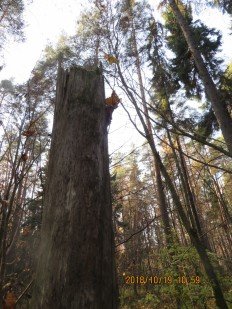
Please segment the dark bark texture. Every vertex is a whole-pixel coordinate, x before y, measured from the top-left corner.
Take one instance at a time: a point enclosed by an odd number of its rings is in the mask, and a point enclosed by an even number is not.
[[[105,115],[105,106],[104,81],[100,70],[92,71],[87,71],[81,68],[73,67],[69,71],[65,71],[60,67],[58,75],[54,123],[45,197],[45,208],[43,216],[40,251],[38,257],[38,266],[35,278],[35,282],[30,309],[59,309],[63,308],[88,309],[109,309],[117,308],[117,291],[114,256],[114,245],[112,223],[112,210],[110,188],[109,164],[107,142],[107,129]]]

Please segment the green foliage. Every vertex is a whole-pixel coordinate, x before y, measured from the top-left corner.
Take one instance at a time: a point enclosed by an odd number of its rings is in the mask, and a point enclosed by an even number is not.
[[[218,8],[224,13],[232,14],[232,4],[231,0],[215,0],[213,1],[208,1],[208,5],[217,7]]]
[[[152,18],[151,8],[147,1],[143,0],[144,1],[135,1],[133,5],[125,9],[122,2],[121,14],[119,15],[120,21],[120,25],[119,29],[123,36],[123,40],[125,41],[124,49],[121,54],[124,63],[128,65],[130,63],[132,64],[138,55],[139,53],[141,65],[146,60],[146,56],[147,52],[144,47],[141,43],[145,40],[147,31]],[[127,3],[129,1],[123,1]]]
[[[4,95],[4,94],[8,93],[9,94],[13,94],[15,89],[15,88],[11,80],[1,80],[0,85],[0,93]]]
[[[1,107],[1,111],[7,119],[10,112],[10,127],[4,127],[5,133],[4,142],[0,144],[4,151],[1,165],[3,172],[1,174],[3,185],[8,185],[10,179],[13,157],[16,152],[20,125],[26,128],[32,119],[40,118],[36,123],[37,135],[27,140],[23,136],[16,159],[21,169],[21,151],[25,145],[30,152],[29,160],[34,164],[25,174],[23,191],[18,193],[19,199],[13,203],[13,212],[10,217],[8,243],[14,238],[15,227],[18,226],[18,234],[15,243],[16,250],[12,250],[7,260],[6,276],[16,286],[21,284],[24,288],[34,272],[42,217],[45,180],[44,158],[38,159],[46,143],[47,125],[46,115],[41,107],[47,108],[54,103],[57,66],[59,60],[65,68],[74,64],[83,65],[87,68],[97,64],[102,59],[106,78],[111,86],[120,83],[116,65],[110,66],[104,58],[104,54],[117,56],[122,73],[133,95],[141,101],[133,85],[137,85],[135,64],[138,59],[147,66],[147,58],[153,73],[151,82],[147,79],[146,89],[151,97],[151,107],[156,106],[150,116],[166,125],[172,127],[159,114],[169,115],[169,109],[174,105],[173,117],[176,127],[191,132],[197,128],[197,133],[206,138],[213,134],[218,127],[214,114],[206,102],[204,108],[205,113],[200,117],[185,104],[186,96],[200,98],[203,92],[197,69],[175,17],[169,8],[164,14],[165,26],[153,19],[149,6],[146,1],[126,1],[108,1],[104,9],[93,7],[83,13],[77,27],[77,34],[71,39],[63,34],[56,46],[48,45],[43,57],[38,63],[28,84],[17,86],[5,79],[0,85],[1,97],[6,96]],[[113,163],[111,181],[115,243],[126,242],[116,247],[117,267],[119,277],[121,308],[128,309],[177,308],[177,302],[183,308],[215,308],[211,285],[207,279],[198,255],[182,227],[170,193],[164,183],[164,188],[168,204],[168,213],[172,225],[176,243],[166,247],[158,202],[152,154],[147,150],[141,161],[139,151],[132,150],[133,155],[118,154]],[[218,255],[208,253],[217,273],[222,273],[219,279],[226,297],[230,300],[231,278],[222,272],[218,262],[228,271],[231,266],[227,259],[217,259],[227,255],[227,230],[223,230],[221,223],[222,211],[221,198],[227,199],[231,212],[231,191],[232,179],[229,173],[220,174],[216,168],[212,168],[193,160],[207,161],[231,169],[231,161],[223,155],[184,137],[180,138],[186,158],[186,167],[189,173],[191,186],[195,192],[195,197],[202,224],[210,234],[215,251],[223,247]],[[226,103],[231,112],[232,80],[232,65],[229,65],[223,75],[220,71],[220,60],[215,57],[220,45],[221,37],[217,31],[208,28],[199,21],[193,21],[191,7],[179,3],[179,7],[193,31],[195,39],[211,74],[216,81]],[[158,150],[179,195],[184,204],[182,185],[178,176],[178,171],[169,147],[158,142]],[[171,277],[175,282],[170,283],[139,285],[124,285],[122,273],[146,276]],[[202,283],[191,282],[181,284],[176,282],[180,276],[189,278],[200,277]],[[221,196],[215,189],[214,176],[220,180],[223,191]],[[168,140],[157,125],[154,132],[164,141]],[[134,32],[138,47],[137,52],[132,37]],[[167,52],[167,45],[172,52],[172,60]],[[20,222],[17,221],[17,210],[21,216]],[[153,93],[148,91],[152,83]],[[219,138],[214,144],[221,145]],[[214,229],[214,224],[218,224],[218,230]],[[16,179],[15,174],[11,178]]]
[[[221,77],[220,82],[220,90],[225,103],[231,111],[232,107],[231,99],[232,95],[232,63],[230,63],[227,67],[224,73]]]
[[[199,256],[193,246],[185,247],[178,244],[175,244],[169,248],[163,248],[159,253],[154,255],[152,261],[155,270],[151,275],[148,270],[145,270],[145,275],[150,276],[155,276],[163,279],[163,283],[147,284],[146,288],[142,285],[137,285],[138,295],[134,295],[134,286],[122,284],[120,287],[121,291],[120,296],[122,308],[158,308],[162,305],[162,308],[177,308],[176,302],[179,300],[181,306],[188,308],[212,308],[216,308],[212,296],[212,290],[211,285],[204,273],[201,266]],[[226,292],[229,293],[231,282],[230,276],[221,276],[220,281]],[[165,283],[163,278],[171,278],[172,283]],[[212,258],[216,261],[214,255]]]
[[[29,226],[32,230],[39,229],[40,229],[42,221],[42,210],[43,200],[41,197],[38,199],[31,199],[27,201],[28,205],[28,214],[24,221],[22,225],[22,227]]]
[[[163,13],[165,21],[165,27],[168,31],[166,38],[168,48],[174,53],[174,57],[171,60],[171,71],[180,88],[183,83],[186,96],[190,97],[194,96],[198,98],[201,98],[203,90],[202,84],[199,78],[199,74],[190,50],[189,49],[186,40],[178,23],[171,9],[169,8]],[[208,70],[214,79],[218,79],[221,74],[220,65],[223,61],[217,58],[216,54],[221,44],[221,34],[217,30],[208,28],[203,23],[198,20],[194,21],[191,14],[191,9],[187,6],[182,9],[187,22],[191,28],[196,45],[202,55]],[[180,7],[184,7],[182,3]]]
[[[170,66],[165,54],[165,47],[163,35],[163,26],[159,23],[154,20],[150,22],[148,30],[149,30],[149,34],[147,38],[147,42],[146,49],[148,53],[148,58],[153,72],[152,83],[155,94],[155,100],[159,103],[161,103],[161,110],[165,111],[167,107],[162,106],[162,102],[167,105],[167,100],[172,94],[176,92],[178,88],[177,83],[173,75],[170,70]]]
[[[206,138],[207,138],[212,135],[215,131],[215,130],[219,130],[219,126],[217,120],[213,111],[211,107],[209,110],[205,112],[198,123],[198,126],[197,133]]]
[[[22,16],[24,9],[24,1],[20,0],[1,0],[0,3],[0,51],[3,46],[8,36],[13,36],[15,40],[20,40],[20,41],[24,39],[22,30],[24,26],[23,16]]]

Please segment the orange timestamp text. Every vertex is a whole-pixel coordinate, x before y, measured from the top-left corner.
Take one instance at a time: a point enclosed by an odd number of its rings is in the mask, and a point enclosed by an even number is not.
[[[179,276],[175,277],[171,276],[146,276],[140,275],[142,276],[127,275],[123,275],[124,281],[125,284],[130,285],[138,284],[140,285],[151,284],[155,285],[164,284],[181,284],[185,285],[192,284],[200,284],[201,282],[200,277],[198,276]]]

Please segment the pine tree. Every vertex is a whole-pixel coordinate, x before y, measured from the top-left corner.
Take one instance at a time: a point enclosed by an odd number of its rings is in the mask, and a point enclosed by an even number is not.
[[[198,47],[194,37],[194,32],[188,23],[188,21],[182,12],[180,7],[176,4],[175,0],[169,0],[168,2],[181,29],[193,58],[205,88],[206,96],[210,101],[214,112],[221,129],[224,138],[230,153],[232,154],[232,138],[231,140],[232,132],[232,120],[225,103],[222,99],[221,95],[216,86],[213,80],[213,76],[211,76],[209,71],[205,60]]]

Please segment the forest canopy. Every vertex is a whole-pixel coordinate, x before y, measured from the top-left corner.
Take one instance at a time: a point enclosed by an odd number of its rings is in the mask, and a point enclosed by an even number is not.
[[[54,136],[52,128],[57,99],[58,71],[62,69],[83,68],[89,72],[99,72],[103,74],[105,87],[105,108],[107,112],[107,131],[109,142],[109,162],[112,208],[112,219],[118,290],[118,303],[111,307],[124,309],[135,308],[232,308],[232,302],[232,117],[232,59],[224,41],[224,32],[231,33],[231,23],[220,30],[215,19],[214,27],[209,27],[207,21],[201,18],[201,12],[214,12],[231,20],[232,6],[229,0],[211,1],[169,0],[153,2],[146,0],[88,0],[84,6],[76,22],[75,34],[60,33],[58,41],[48,43],[30,72],[30,77],[22,83],[4,77],[0,82],[0,300],[6,308],[30,308],[39,250],[39,243],[43,243],[41,228],[46,205],[47,183],[50,149]],[[0,5],[0,48],[2,77],[4,74],[4,52],[9,40],[27,41],[24,14],[30,4],[23,1],[1,0]],[[89,225],[89,234],[94,227]]]

